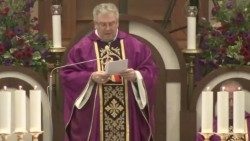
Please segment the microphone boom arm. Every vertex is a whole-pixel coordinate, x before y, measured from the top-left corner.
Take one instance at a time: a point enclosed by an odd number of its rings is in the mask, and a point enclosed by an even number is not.
[[[49,93],[48,91],[49,96],[49,100],[51,105],[50,104],[52,110],[52,102],[53,88],[53,75],[54,71],[62,68],[73,66],[86,63],[96,61],[96,60],[105,59],[103,58],[96,58],[98,59],[87,60],[89,61],[84,61],[76,63],[69,64],[61,66],[56,67],[51,70],[49,77],[49,87],[48,85],[49,89]]]

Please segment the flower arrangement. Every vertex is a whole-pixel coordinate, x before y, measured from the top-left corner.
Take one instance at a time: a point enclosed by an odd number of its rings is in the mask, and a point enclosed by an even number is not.
[[[48,57],[48,50],[51,45],[51,40],[50,42],[45,34],[39,33],[38,28],[38,19],[35,17],[31,17],[30,14],[36,0],[0,0],[0,64],[7,66],[20,66],[29,67],[36,71],[40,71],[47,68],[46,57]]]
[[[212,20],[211,22],[205,19],[201,20],[199,28],[200,34],[201,35],[200,46],[203,52],[199,59],[199,63],[205,67],[205,74],[210,71],[216,68],[223,66],[233,66],[250,65],[250,0],[213,0],[214,7],[212,9]]]

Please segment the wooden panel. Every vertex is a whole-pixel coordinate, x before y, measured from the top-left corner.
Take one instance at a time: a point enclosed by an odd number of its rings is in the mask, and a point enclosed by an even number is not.
[[[93,9],[97,4],[105,2],[110,2],[116,4],[118,8],[118,1],[116,0],[77,0],[77,7],[76,5],[77,12],[76,14],[77,20],[90,20],[94,19],[92,17],[92,13]]]
[[[62,35],[63,39],[66,38],[68,38],[75,34],[75,19],[76,12],[75,7],[76,5],[75,0],[70,0],[72,1],[63,1],[62,6],[62,13],[61,17],[62,21]],[[39,1],[39,9],[38,7],[39,14],[38,12],[40,31],[47,34],[48,34],[50,39],[52,39],[52,14],[50,9],[51,9],[52,4],[52,0],[47,0],[43,1]],[[68,6],[63,6],[66,5]]]
[[[49,35],[49,38],[53,37],[52,36],[52,29],[51,18],[52,20],[51,13],[51,9],[50,11],[52,0],[45,0],[43,1],[38,1],[39,6],[38,9],[39,27],[39,29],[40,31]],[[48,10],[45,10],[46,9]]]
[[[171,22],[167,29],[167,31],[174,31],[171,35],[177,42],[181,50],[186,48],[187,35],[186,31],[187,21],[187,15],[186,8],[183,8],[186,6],[186,2],[184,1],[177,1],[172,14],[171,18]],[[200,3],[199,11],[198,16],[197,23],[201,17],[208,17],[208,1]]]
[[[67,40],[69,40],[75,35],[78,30],[80,25],[77,25],[77,22],[83,20],[87,23],[92,20],[92,11],[94,6],[99,3],[104,2],[110,2],[114,3],[118,6],[119,1],[115,0],[72,0],[70,1],[62,1],[62,8],[63,6],[62,13],[62,28],[63,46],[67,46]],[[128,14],[135,15],[155,21],[160,24],[161,24],[166,11],[167,5],[170,0],[159,0],[155,1],[147,0],[135,0],[137,1],[128,0]],[[40,0],[39,3],[39,11],[38,16],[39,14],[40,31],[49,35],[49,38],[51,38],[52,32],[51,11],[50,9],[52,0]],[[171,21],[171,26],[166,30],[169,31],[182,27],[186,27],[186,13],[185,9],[186,1],[182,0],[180,1],[176,1],[176,4],[172,14]],[[172,34],[173,37],[177,42],[180,41],[180,47],[185,49],[186,32],[186,28],[176,31],[176,34]],[[207,2],[203,2],[205,3],[200,3],[199,15],[204,17],[208,17],[208,6]],[[178,32],[183,32],[179,34]]]
[[[87,20],[89,21],[83,20],[85,21],[77,21],[76,27],[77,31],[81,31],[85,29],[86,30],[90,30],[88,29],[86,28],[93,27],[94,29],[94,25],[90,24],[92,23],[92,20]]]
[[[63,1],[62,6],[63,7],[62,12],[62,37],[65,38],[71,38],[74,34],[75,36],[76,28],[76,0],[72,0],[68,1]]]
[[[141,17],[152,20],[163,20],[169,0],[157,0],[157,2],[154,0],[128,0],[128,14],[129,14]]]
[[[200,3],[199,12],[199,19],[200,17],[204,17],[208,18],[209,14],[209,12],[212,12],[210,11],[209,10],[209,1],[205,1],[207,2],[203,1],[205,2]]]
[[[137,1],[132,0],[128,1],[128,14],[134,15],[142,17],[153,20],[162,20],[165,14],[167,6],[169,2],[170,1],[162,0],[158,0],[157,2],[150,0],[135,0]],[[91,20],[92,18],[92,11],[95,5],[96,5],[103,2],[111,2],[119,6],[119,1],[115,0],[94,0],[96,1],[90,0],[77,0],[77,20]]]

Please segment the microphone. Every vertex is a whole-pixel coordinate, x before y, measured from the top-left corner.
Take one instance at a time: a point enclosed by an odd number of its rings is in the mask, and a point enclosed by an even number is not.
[[[49,78],[49,85],[47,89],[47,93],[49,94],[49,99],[51,106],[52,109],[52,100],[53,88],[52,84],[53,86],[53,75],[54,71],[60,69],[68,67],[77,65],[91,62],[104,59],[107,57],[102,57],[104,58],[99,58],[85,61],[74,63],[60,66],[53,68],[50,73]]]

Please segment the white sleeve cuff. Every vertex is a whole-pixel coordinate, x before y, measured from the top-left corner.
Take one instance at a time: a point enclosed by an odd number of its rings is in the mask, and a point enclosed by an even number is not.
[[[91,79],[91,77],[90,77],[87,84],[86,85],[84,89],[81,93],[80,95],[76,100],[74,104],[78,109],[80,109],[85,105],[89,98],[91,94],[94,84],[94,83]]]
[[[135,86],[133,82],[131,82],[132,87],[135,98],[140,109],[144,109],[147,103],[147,94],[143,79],[143,78],[140,72],[139,71],[135,71],[136,76],[136,80],[138,88],[138,90]]]

